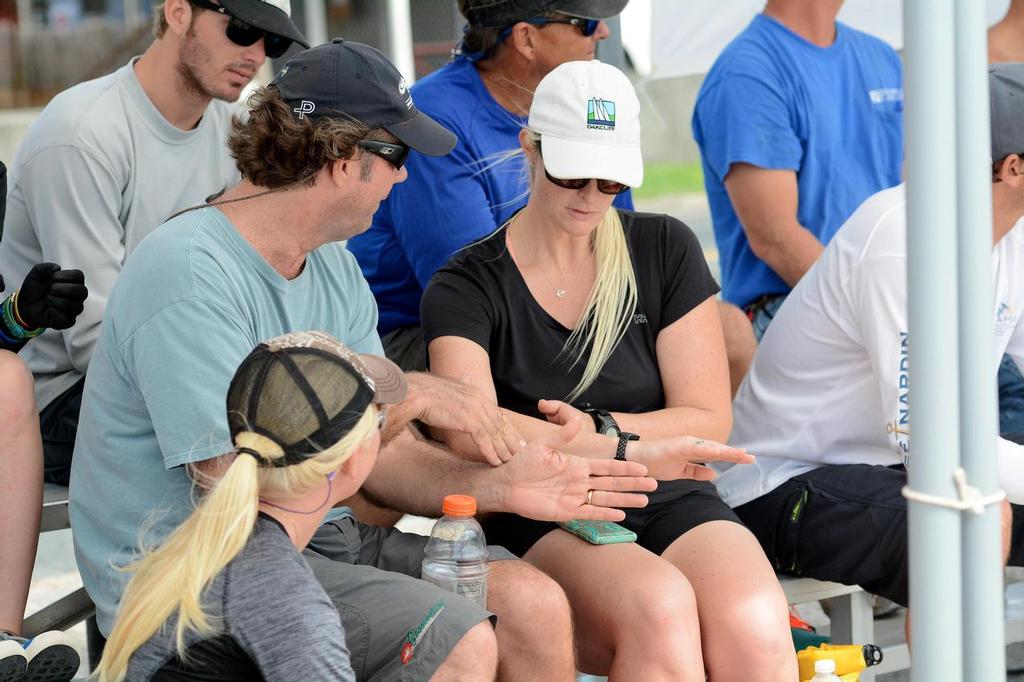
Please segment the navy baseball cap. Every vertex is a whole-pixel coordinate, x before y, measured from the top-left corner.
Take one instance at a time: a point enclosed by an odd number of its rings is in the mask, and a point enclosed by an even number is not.
[[[479,28],[505,28],[521,21],[542,16],[552,12],[557,12],[590,19],[605,19],[619,14],[627,4],[629,0],[464,0],[461,4],[463,14],[470,25]]]
[[[441,156],[450,152],[458,140],[455,135],[416,108],[405,80],[400,73],[380,51],[368,45],[336,38],[332,41],[301,52],[290,59],[273,82],[284,100],[291,104],[297,117],[314,119],[329,117],[358,121],[370,128],[382,128],[396,136],[403,144],[426,155]]]

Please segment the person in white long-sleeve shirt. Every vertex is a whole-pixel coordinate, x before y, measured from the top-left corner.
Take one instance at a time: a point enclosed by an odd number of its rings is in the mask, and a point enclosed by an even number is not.
[[[857,585],[904,605],[908,604],[906,503],[901,494],[908,466],[928,466],[927,453],[912,453],[909,395],[913,385],[908,366],[906,200],[904,185],[879,192],[864,202],[842,227],[813,267],[793,290],[764,337],[753,364],[735,399],[732,443],[758,455],[756,463],[743,467],[722,467],[715,486],[757,537],[778,571]],[[992,107],[993,209],[993,321],[995,340],[990,360],[995,373],[1005,352],[1024,367],[1024,220],[1024,63],[990,66]],[[1013,502],[1024,502],[1024,446],[1000,438],[997,445],[1000,484]],[[1010,508],[1004,507],[1004,538],[1009,552]]]

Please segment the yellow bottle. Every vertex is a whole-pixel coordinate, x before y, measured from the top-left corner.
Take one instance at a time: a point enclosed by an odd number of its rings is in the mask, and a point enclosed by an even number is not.
[[[817,647],[811,646],[797,653],[801,681],[811,680],[815,676],[814,667],[815,660],[832,659],[836,664],[836,670],[835,674],[845,680],[858,680],[859,672],[870,666],[876,665],[882,661],[882,653],[880,648],[874,645],[837,645],[823,644]]]

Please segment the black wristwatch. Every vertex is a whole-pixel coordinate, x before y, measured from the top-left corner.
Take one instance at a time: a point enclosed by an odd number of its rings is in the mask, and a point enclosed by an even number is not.
[[[605,435],[618,436],[620,432],[619,426],[608,410],[599,409],[587,409],[583,411],[591,416],[594,422],[596,433]]]
[[[618,442],[615,457],[616,460],[626,461],[626,446],[629,441],[638,441],[640,438],[638,434],[622,431],[620,431],[618,435]]]

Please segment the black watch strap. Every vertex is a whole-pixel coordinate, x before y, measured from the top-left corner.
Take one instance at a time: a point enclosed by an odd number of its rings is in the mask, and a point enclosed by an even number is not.
[[[616,450],[615,460],[626,461],[626,446],[629,441],[637,441],[641,438],[637,434],[628,432],[620,432],[618,436],[618,442]]]

